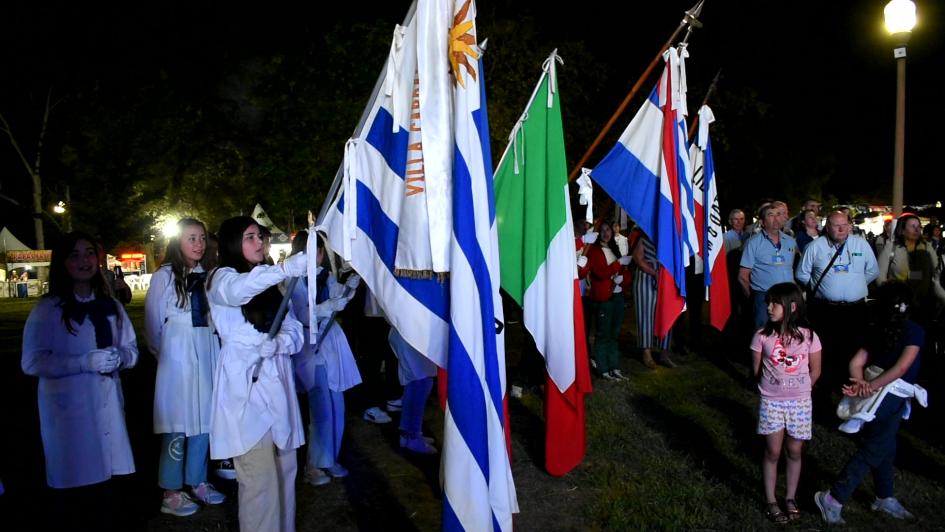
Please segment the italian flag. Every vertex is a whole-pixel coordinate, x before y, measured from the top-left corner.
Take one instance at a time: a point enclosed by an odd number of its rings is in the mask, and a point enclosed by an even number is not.
[[[580,463],[585,453],[584,396],[591,391],[583,317],[576,267],[575,240],[570,209],[562,120],[556,80],[555,63],[561,60],[554,51],[544,65],[544,70],[524,113],[513,129],[510,142],[499,164],[494,179],[497,223],[499,235],[501,286],[523,309],[523,322],[546,361],[545,411],[546,419],[546,469],[551,475],[562,476]]]

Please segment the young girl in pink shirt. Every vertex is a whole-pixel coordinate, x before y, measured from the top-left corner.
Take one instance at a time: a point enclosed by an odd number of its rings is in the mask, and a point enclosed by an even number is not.
[[[801,468],[803,442],[812,438],[812,413],[811,390],[821,372],[821,343],[815,332],[800,325],[803,314],[803,301],[800,289],[793,283],[782,283],[771,286],[766,295],[768,320],[765,326],[756,332],[751,342],[753,368],[760,394],[758,433],[765,436],[766,448],[762,464],[763,479],[766,499],[766,515],[771,522],[782,523],[801,517],[795,499]],[[786,446],[786,477],[785,514],[778,505],[775,495],[777,468],[782,449]]]

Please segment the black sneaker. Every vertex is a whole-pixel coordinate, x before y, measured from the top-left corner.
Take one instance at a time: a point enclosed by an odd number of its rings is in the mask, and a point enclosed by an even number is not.
[[[236,480],[237,475],[232,460],[227,459],[225,460],[220,460],[217,464],[214,472],[220,478],[228,480]]]

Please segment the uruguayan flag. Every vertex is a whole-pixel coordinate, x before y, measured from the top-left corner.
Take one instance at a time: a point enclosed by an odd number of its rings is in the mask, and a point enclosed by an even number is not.
[[[450,290],[452,300],[448,368],[448,400],[444,424],[443,482],[444,489],[443,530],[512,531],[512,514],[518,511],[506,440],[503,401],[506,385],[505,372],[504,319],[500,294],[499,258],[488,122],[480,56],[476,38],[475,5],[472,0],[440,3],[449,7],[451,63],[455,79],[454,115],[455,155],[453,163],[453,207]]]

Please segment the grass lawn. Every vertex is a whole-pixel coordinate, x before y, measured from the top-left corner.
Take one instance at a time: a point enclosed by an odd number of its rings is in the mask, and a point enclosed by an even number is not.
[[[650,370],[628,356],[620,362],[631,380],[617,383],[596,380],[587,404],[588,453],[582,465],[564,478],[552,478],[542,471],[543,433],[542,406],[538,388],[526,388],[523,399],[511,401],[514,473],[521,512],[516,519],[516,530],[748,530],[777,528],[764,518],[760,463],[764,440],[755,434],[757,392],[745,379],[746,368],[736,355],[723,356],[716,337],[706,330],[707,352],[680,358],[679,368]],[[352,472],[349,478],[318,488],[298,483],[298,530],[436,530],[440,527],[439,459],[407,456],[397,446],[396,424],[373,425],[360,421],[359,412],[348,412],[346,441],[341,460]],[[34,300],[0,300],[0,349],[3,438],[0,471],[8,492],[0,501],[0,516],[38,515],[50,510],[43,505],[44,479],[35,400],[35,381],[19,371],[20,331]],[[917,410],[900,431],[895,494],[919,519],[912,523],[897,522],[869,511],[873,485],[866,480],[843,513],[849,530],[943,530],[945,522],[937,513],[945,504],[945,455],[939,414]],[[142,519],[133,528],[152,530],[236,530],[235,484],[222,486],[232,499],[222,507],[204,509],[191,518],[175,518],[158,513],[160,493],[155,484],[157,443],[149,428],[155,364],[142,341],[143,293],[137,293],[128,310],[138,332],[142,356],[138,366],[123,373],[127,416],[138,468],[131,501]],[[830,426],[815,425],[814,440],[807,445],[798,499],[803,517],[785,529],[824,529],[811,497],[815,491],[826,488],[854,450],[853,439]],[[427,431],[441,441],[443,422],[433,399],[426,412]],[[521,334],[518,325],[509,325],[509,361],[518,359]],[[628,313],[622,345],[632,345],[632,313]],[[37,529],[8,519],[3,518],[3,530]],[[783,467],[779,493],[783,495]]]

